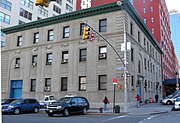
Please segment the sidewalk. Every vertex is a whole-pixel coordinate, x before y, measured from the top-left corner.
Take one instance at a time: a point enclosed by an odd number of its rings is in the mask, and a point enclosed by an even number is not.
[[[134,107],[136,106],[130,107],[128,108],[128,112],[125,113],[125,111],[124,113],[122,108],[120,111],[121,112],[116,115],[123,115],[127,114],[132,115],[149,115],[156,114],[167,113],[171,111],[173,107],[173,105],[164,105],[160,103],[147,103],[149,104],[144,104],[139,107],[141,108]],[[100,113],[99,109],[91,109],[87,112],[90,114],[98,114],[107,115],[111,115],[113,114],[113,110],[111,109],[109,109],[109,110],[102,113]]]

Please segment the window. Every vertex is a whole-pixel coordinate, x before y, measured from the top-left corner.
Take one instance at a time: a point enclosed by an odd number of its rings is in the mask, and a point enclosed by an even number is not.
[[[103,47],[99,47],[99,60],[106,59],[107,59],[107,47],[105,46],[101,46]]]
[[[48,41],[53,41],[53,29],[49,30],[48,31]]]
[[[134,61],[134,50],[135,49],[131,48],[131,61]]]
[[[150,0],[151,3],[153,0]]]
[[[153,7],[151,5],[150,10],[152,13],[153,11]]]
[[[39,32],[35,32],[37,33],[34,33],[34,39],[33,44],[35,44],[39,42]]]
[[[80,57],[79,61],[82,62],[82,61],[86,61],[86,59],[87,55],[86,57],[87,50],[85,49],[80,49]]]
[[[150,67],[149,63],[149,59],[148,62],[148,72],[149,70],[149,65]]]
[[[147,68],[146,63],[146,57],[144,60],[144,65],[146,71],[146,66]]]
[[[16,58],[15,61],[15,68],[20,68],[20,58]]]
[[[154,34],[154,28],[152,28],[152,34]]]
[[[37,17],[37,20],[41,20],[43,18]]]
[[[99,32],[106,32],[107,30],[107,19],[101,19],[103,20],[99,20]]]
[[[22,36],[18,36],[17,42],[17,46],[21,46],[22,44]]]
[[[5,37],[6,37],[6,34],[4,33],[0,30],[0,36]],[[0,28],[3,29],[3,27]]]
[[[51,65],[52,63],[52,53],[49,53],[47,54],[46,65]]]
[[[146,39],[144,37],[144,47],[146,50]]]
[[[20,20],[19,21],[19,26],[20,24],[24,24],[26,23]]]
[[[152,16],[151,20],[152,24],[154,22],[154,18]]]
[[[141,62],[139,60],[138,65],[138,73],[141,73]]]
[[[40,5],[38,9],[38,14],[40,14],[46,17],[48,17],[48,11],[42,7]]]
[[[83,35],[84,28],[85,24],[83,23],[81,23],[80,26],[80,35]]]
[[[138,30],[138,41],[140,44],[140,40],[141,36],[140,38],[140,32]]]
[[[67,0],[69,3],[73,4],[73,0]]]
[[[66,9],[68,12],[72,12],[73,10],[73,9],[70,5],[66,4]]]
[[[6,23],[6,24],[10,24],[10,16],[1,12],[0,13],[0,21]]]
[[[5,47],[6,43],[5,41],[1,41],[1,47]]]
[[[31,81],[30,92],[35,92],[36,90],[36,79],[31,79]]]
[[[5,9],[9,11],[11,11],[12,3],[6,0],[1,0],[1,5],[0,6]]]
[[[147,51],[149,54],[149,42],[147,42]]]
[[[80,76],[79,79],[79,91],[86,91],[86,77],[84,76]]]
[[[133,35],[133,23],[131,23],[130,26],[130,34]]]
[[[45,78],[45,90],[46,92],[50,92],[51,90],[51,78]]]
[[[144,19],[144,23],[146,24],[146,19]]]
[[[29,0],[21,0],[21,4],[28,7],[28,8],[33,9],[33,2]]]
[[[131,79],[131,86],[133,87],[134,85],[134,76],[132,74]],[[132,89],[133,89],[133,88],[132,88]]]
[[[21,8],[20,9],[20,16],[21,16],[27,19],[32,20],[32,13],[29,12]]]
[[[57,3],[61,5],[62,5],[62,0],[56,0]]]
[[[63,29],[63,38],[69,38],[69,32],[70,34],[69,26],[65,27]]]
[[[62,51],[62,63],[68,63],[68,51]]]
[[[32,65],[35,65],[36,67],[37,63],[37,55],[33,55],[32,58]]]
[[[55,5],[53,5],[53,10],[59,14],[61,14],[61,9]]]
[[[107,76],[105,75],[99,75],[98,78],[99,83],[98,81],[99,84],[99,90],[106,90],[107,82]]]
[[[144,10],[144,15],[146,12],[146,8],[142,9]]]
[[[61,91],[67,91],[67,77],[62,77],[61,80]]]
[[[143,0],[143,3],[146,3],[146,0]]]

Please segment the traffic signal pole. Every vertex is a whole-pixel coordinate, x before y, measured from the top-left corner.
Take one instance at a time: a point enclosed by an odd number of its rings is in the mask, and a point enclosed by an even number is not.
[[[124,43],[125,47],[124,52],[124,62],[123,60],[120,55],[119,55],[117,51],[108,40],[107,38],[100,33],[98,32],[92,27],[88,24],[86,23],[88,22],[84,22],[84,24],[90,28],[101,37],[105,40],[103,41],[106,41],[111,47],[117,55],[123,64],[124,66],[124,112],[127,112],[127,68],[126,64],[127,66],[127,60],[126,62],[127,58],[126,57],[127,53],[126,55],[127,48],[126,33],[125,26],[125,22],[124,24],[124,28],[123,26],[124,30]],[[114,94],[113,105],[114,107],[115,106],[115,91]],[[114,92],[115,90],[115,84],[114,86]],[[113,112],[114,114],[114,108],[113,106]]]

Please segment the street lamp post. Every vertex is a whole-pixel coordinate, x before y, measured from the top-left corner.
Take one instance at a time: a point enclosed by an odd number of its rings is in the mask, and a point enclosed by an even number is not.
[[[179,74],[180,73],[176,72],[176,91],[180,90],[179,89],[179,85],[178,80]]]

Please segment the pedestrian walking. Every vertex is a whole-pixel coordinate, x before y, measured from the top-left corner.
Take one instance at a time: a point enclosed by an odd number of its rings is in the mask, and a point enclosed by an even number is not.
[[[137,101],[137,108],[141,107],[140,106],[140,97],[137,93],[137,96],[135,97]]]
[[[104,101],[103,99],[104,107],[104,111],[108,111],[107,103],[108,105],[109,103],[109,101],[107,97],[105,95]]]
[[[158,102],[159,97],[157,93],[155,96],[156,103],[158,103]]]

